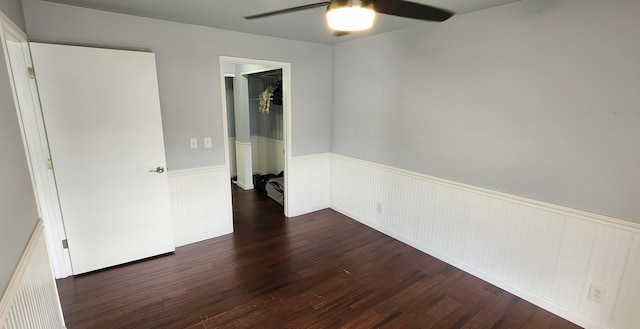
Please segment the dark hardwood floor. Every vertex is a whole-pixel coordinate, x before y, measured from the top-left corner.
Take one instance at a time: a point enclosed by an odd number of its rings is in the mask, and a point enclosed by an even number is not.
[[[59,292],[68,328],[389,328],[527,328],[544,329],[579,328],[569,322],[489,284],[331,210],[325,210],[291,219],[284,218],[282,207],[274,201],[251,191],[243,191],[233,186],[235,233],[225,236],[178,248],[175,253],[58,281]]]

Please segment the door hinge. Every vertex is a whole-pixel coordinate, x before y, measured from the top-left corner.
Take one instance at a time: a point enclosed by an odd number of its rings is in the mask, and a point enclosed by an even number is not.
[[[51,159],[46,159],[45,163],[47,168],[47,169],[52,170],[53,168],[53,164]]]
[[[34,68],[30,67],[27,68],[28,74],[30,79],[34,79],[36,78],[35,73],[35,72]]]
[[[62,243],[63,249],[68,249],[68,243],[67,239],[63,239],[65,240],[62,240]]]

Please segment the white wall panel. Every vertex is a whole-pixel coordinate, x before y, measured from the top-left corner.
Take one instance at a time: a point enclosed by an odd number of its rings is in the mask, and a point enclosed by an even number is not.
[[[284,171],[285,165],[284,163],[285,159],[284,151],[285,147],[284,141],[268,138],[262,136],[252,136],[252,143],[254,147],[257,147],[256,154],[256,163],[257,167],[254,167],[254,170],[265,174],[270,173],[277,174],[282,171]],[[254,142],[254,137],[255,137],[255,145]]]
[[[327,208],[329,204],[330,164],[330,153],[322,153],[312,155],[292,157],[289,162],[288,172],[285,176],[285,183],[286,187],[285,192],[285,205],[288,217],[294,217],[318,210]]]
[[[233,229],[229,173],[225,166],[215,166],[187,170],[169,171],[168,176],[172,216],[176,247],[231,233]]]
[[[250,190],[254,188],[253,181],[253,175],[252,152],[252,147],[251,143],[240,142],[236,140],[235,145],[236,154],[237,178],[237,185],[246,190]]]
[[[579,314],[584,314],[593,322],[606,326],[610,323],[617,296],[628,259],[629,252],[633,238],[633,233],[610,227],[603,225],[598,225],[598,229],[596,233],[594,242],[591,247],[592,249],[586,280],[582,289],[582,297],[579,309]],[[591,282],[606,287],[607,291],[601,304],[585,298],[588,295]]]
[[[563,230],[563,234],[557,256],[554,279],[551,291],[551,298],[561,305],[572,311],[576,312],[582,299],[582,295],[574,293],[581,290],[585,283],[593,244],[597,228],[596,223],[568,217],[565,221]]]
[[[253,135],[251,138],[251,152],[252,172],[255,174],[263,174],[272,173],[277,174],[282,171],[284,171],[285,164],[284,163],[285,159],[284,152],[285,146],[283,141],[268,138],[261,136]],[[236,137],[229,137],[229,161],[231,177],[236,176],[237,172],[236,163]]]
[[[251,137],[250,135],[251,151],[251,157],[252,171],[255,175],[256,173],[261,174],[260,168],[258,162],[258,136],[256,135],[252,135]]]
[[[640,225],[615,219],[457,183],[340,155],[331,154],[330,206],[349,216],[513,293],[587,328],[630,328],[640,321],[640,314],[635,310],[640,303],[639,293],[640,258]],[[586,299],[591,282],[608,288],[603,304]],[[378,213],[378,202],[383,206]]]
[[[27,328],[50,329],[60,329],[65,327],[62,311],[60,304],[56,285],[51,266],[44,235],[44,227],[42,221],[39,221],[20,261],[0,301],[0,327],[4,329],[20,329]]]
[[[640,303],[640,234],[635,234],[630,252],[628,256],[627,265],[621,284],[620,292],[618,296],[611,328],[633,328],[638,326],[638,314]]]

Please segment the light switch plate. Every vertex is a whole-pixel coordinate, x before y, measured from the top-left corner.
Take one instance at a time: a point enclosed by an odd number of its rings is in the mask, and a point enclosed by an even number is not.
[[[212,138],[210,137],[204,137],[204,148],[212,148]]]
[[[198,147],[198,142],[197,138],[190,138],[190,145],[192,149],[197,149]]]

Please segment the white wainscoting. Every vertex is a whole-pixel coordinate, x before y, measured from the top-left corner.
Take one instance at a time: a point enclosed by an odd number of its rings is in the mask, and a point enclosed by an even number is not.
[[[172,218],[174,226],[174,235],[176,247],[232,233],[233,229],[229,172],[225,165],[184,170],[168,171],[168,178]]]
[[[252,146],[256,148],[256,167],[254,167],[254,172],[257,168],[258,173],[265,174],[270,173],[277,174],[285,170],[285,156],[284,152],[285,146],[284,141],[269,138],[261,136],[255,136],[255,144]]]
[[[60,304],[56,285],[45,240],[43,222],[39,221],[35,229],[19,263],[0,301],[0,327],[4,329],[20,329],[27,328],[50,329],[61,329],[65,327],[62,311]]]
[[[285,169],[285,156],[284,152],[285,146],[284,141],[278,140],[256,135],[252,135],[251,138],[252,170],[254,174],[258,174],[263,175],[269,173],[277,174]],[[233,177],[237,175],[236,160],[236,137],[229,137],[229,153],[230,176]]]
[[[603,216],[474,187],[340,155],[331,154],[330,204],[333,209],[466,271],[586,328],[637,328],[640,320],[640,225]],[[603,303],[597,303],[586,298],[592,282],[607,288]],[[301,171],[303,162],[298,162]]]
[[[251,143],[240,142],[236,140],[235,143],[236,154],[237,174],[237,185],[246,190],[250,190],[254,188],[253,182],[252,147]]]
[[[295,156],[291,158],[286,176],[286,188],[285,192],[287,196],[287,217],[294,217],[329,207],[330,175],[331,156],[330,152],[310,155],[300,156]]]

